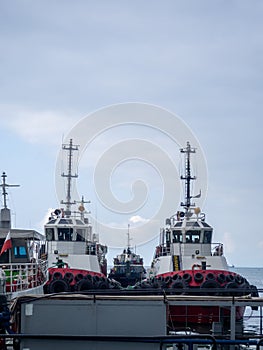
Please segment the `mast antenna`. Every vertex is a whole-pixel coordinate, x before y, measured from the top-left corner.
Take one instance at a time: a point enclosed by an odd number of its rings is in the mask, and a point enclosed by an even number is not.
[[[131,242],[132,238],[130,238],[130,233],[129,228],[130,230],[130,224],[128,224],[128,228],[127,237],[128,235],[127,242],[127,248],[130,249],[131,245],[130,244],[130,240]]]
[[[15,185],[7,184],[6,181],[7,176],[5,172],[3,172],[1,178],[2,176],[2,184],[0,184],[0,187],[2,187],[3,202],[3,206],[6,210],[7,208],[7,194],[8,196],[7,189],[9,187],[18,187],[21,185]]]
[[[184,176],[179,177],[183,180],[185,180],[185,203],[183,203],[182,201],[181,206],[183,206],[188,210],[190,207],[196,205],[193,203],[191,203],[191,188],[190,190],[191,181],[196,179],[196,177],[195,176],[191,176],[190,155],[191,153],[195,153],[196,151],[196,149],[191,147],[189,142],[187,142],[186,148],[179,149],[181,153],[185,153],[185,172]]]
[[[61,200],[61,204],[62,204],[66,205],[65,216],[68,217],[71,215],[71,206],[77,203],[75,202],[77,201],[72,201],[71,198],[71,193],[72,179],[78,177],[78,174],[72,174],[72,167],[73,151],[77,151],[79,149],[79,145],[73,145],[72,139],[71,138],[69,144],[63,144],[61,149],[69,151],[68,154],[68,171],[65,175],[64,171],[61,175],[61,176],[67,178],[67,184],[66,201]]]

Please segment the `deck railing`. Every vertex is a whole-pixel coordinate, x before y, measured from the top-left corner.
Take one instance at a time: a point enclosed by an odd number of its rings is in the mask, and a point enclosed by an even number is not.
[[[2,294],[15,292],[25,290],[39,286],[45,283],[47,279],[47,260],[39,260],[38,262],[32,263],[15,263],[3,265],[0,266],[0,293]]]

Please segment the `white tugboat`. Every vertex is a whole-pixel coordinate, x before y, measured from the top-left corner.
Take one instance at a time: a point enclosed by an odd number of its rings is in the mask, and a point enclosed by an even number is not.
[[[10,210],[7,206],[7,189],[10,187],[16,187],[20,185],[13,185],[7,184],[6,179],[7,175],[3,171],[1,184],[3,199],[3,207],[0,213],[0,293],[6,296],[8,300],[14,299],[16,297],[28,294],[43,294],[44,286],[47,280],[47,261],[40,257],[41,246],[44,244],[45,237],[40,233],[31,229],[19,229],[11,227],[11,214]]]
[[[190,192],[191,182],[196,179],[191,173],[190,160],[190,155],[196,152],[188,142],[186,147],[180,150],[185,156],[185,172],[181,179],[185,181],[185,200],[181,205],[183,209],[179,211],[172,217],[166,220],[166,227],[161,229],[160,234],[159,244],[156,248],[151,267],[151,274],[152,278],[148,280],[148,286],[163,289],[170,294],[206,295],[235,296],[248,295],[257,296],[257,291],[256,287],[250,285],[244,277],[229,270],[223,249],[223,243],[212,243],[213,228],[206,221],[205,215],[192,201],[193,197]],[[170,319],[173,324],[211,324],[218,321],[224,311],[225,321],[229,320],[229,310],[223,310],[218,307],[212,307],[190,306],[186,308],[181,306],[173,306],[170,310]],[[236,319],[241,320],[244,313],[244,307],[237,308]],[[144,280],[142,287],[147,285]]]
[[[60,203],[66,207],[60,208],[51,213],[49,220],[44,227],[46,238],[46,251],[48,262],[49,280],[45,289],[45,293],[55,293],[86,290],[98,288],[105,288],[108,282],[106,278],[107,268],[107,262],[105,256],[107,252],[107,247],[100,244],[98,235],[93,233],[84,205],[86,203],[83,197],[79,205],[77,210],[73,212],[72,207],[77,205],[77,202],[72,200],[71,189],[72,179],[78,176],[72,173],[73,152],[78,150],[78,146],[73,145],[71,138],[69,143],[62,146],[64,151],[68,151],[68,172],[61,175],[67,179],[67,185],[66,200]]]

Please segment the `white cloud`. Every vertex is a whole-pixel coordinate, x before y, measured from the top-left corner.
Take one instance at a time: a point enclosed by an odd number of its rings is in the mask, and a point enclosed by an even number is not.
[[[0,105],[0,113],[6,117],[1,122],[2,126],[9,129],[15,133],[21,138],[30,143],[52,143],[57,144],[59,140],[61,140],[63,133],[67,132],[76,120],[76,116],[70,116],[68,112],[64,112],[52,110],[36,110],[23,107],[8,105]]]
[[[131,222],[135,224],[140,223],[144,223],[148,221],[147,219],[140,217],[142,216],[136,215],[134,216],[133,216],[128,220]]]

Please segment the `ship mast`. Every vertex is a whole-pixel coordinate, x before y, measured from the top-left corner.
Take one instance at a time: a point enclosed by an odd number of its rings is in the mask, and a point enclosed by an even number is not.
[[[7,184],[6,182],[6,178],[7,176],[5,172],[3,172],[1,178],[2,176],[2,184],[0,184],[0,187],[2,187],[3,203],[3,207],[1,210],[0,224],[0,228],[11,228],[11,219],[10,210],[11,209],[7,208],[7,194],[8,196],[7,189],[9,187],[18,187],[21,185],[15,185]]]
[[[193,203],[191,203],[191,187],[190,189],[191,184],[191,180],[195,180],[196,178],[195,176],[191,176],[190,156],[191,153],[195,153],[196,149],[191,147],[189,142],[187,142],[187,144],[186,148],[184,148],[180,149],[181,153],[185,153],[185,172],[184,177],[182,174],[181,179],[184,180],[185,180],[185,200],[184,204],[182,201],[181,206],[185,207],[186,211],[188,211],[190,207],[196,205]]]
[[[66,217],[70,217],[71,213],[71,206],[77,203],[75,202],[77,201],[72,201],[71,198],[71,190],[72,180],[73,178],[77,178],[79,176],[76,174],[72,174],[72,165],[73,151],[77,151],[80,147],[77,145],[73,145],[72,139],[71,138],[69,144],[63,144],[61,149],[69,151],[68,154],[68,171],[65,175],[64,171],[61,175],[61,176],[67,178],[67,184],[66,201],[61,200],[61,204],[62,204],[66,205],[66,209],[64,213]]]
[[[130,234],[129,230],[130,228],[130,224],[128,224],[128,228],[127,237],[128,235],[127,240],[127,247],[129,251],[131,246],[130,244],[130,240],[131,242],[132,238],[130,238]]]

